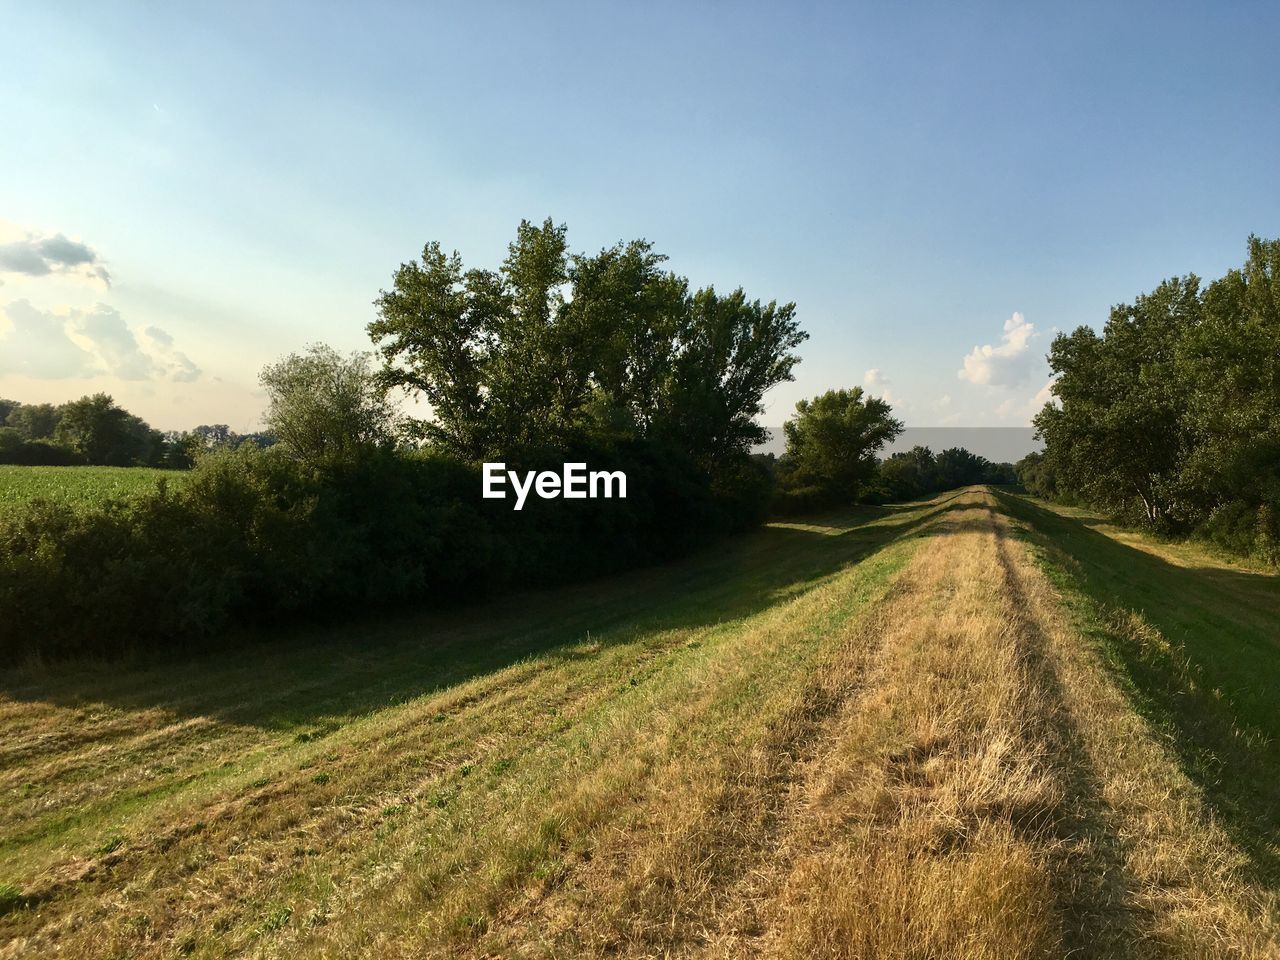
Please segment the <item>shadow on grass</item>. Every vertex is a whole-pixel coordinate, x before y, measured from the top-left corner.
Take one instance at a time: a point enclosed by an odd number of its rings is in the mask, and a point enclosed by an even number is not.
[[[1003,510],[1028,525],[1033,539],[1059,563],[1053,574],[1093,603],[1083,614],[1091,636],[1098,641],[1138,709],[1169,736],[1185,771],[1200,787],[1234,841],[1250,856],[1258,879],[1271,886],[1280,886],[1280,687],[1280,577],[1241,570],[1180,566],[1139,548],[1119,542],[1094,529],[1092,519],[1065,516],[1017,495],[996,493]]]
[[[860,507],[835,514],[777,524],[721,542],[680,561],[557,589],[516,594],[495,601],[426,614],[355,618],[341,625],[246,636],[233,650],[180,661],[136,664],[77,662],[0,674],[0,694],[14,700],[83,707],[88,713],[100,705],[126,710],[161,708],[174,715],[211,717],[223,722],[286,731],[300,729],[302,738],[324,736],[351,718],[428,694],[532,657],[574,657],[583,641],[608,644],[642,641],[647,634],[734,621],[801,594],[894,541],[918,535],[922,528],[956,507],[957,492],[930,501],[882,507]]]

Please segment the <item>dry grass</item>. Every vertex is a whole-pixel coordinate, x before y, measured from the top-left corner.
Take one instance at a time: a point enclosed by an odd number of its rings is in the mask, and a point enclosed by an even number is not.
[[[991,526],[981,502],[974,500],[939,524],[929,545],[907,572],[910,588],[902,591],[893,610],[869,690],[831,728],[829,748],[813,761],[802,804],[785,843],[790,865],[769,902],[772,935],[761,946],[765,953],[787,956],[878,957],[1049,957],[1062,955],[1064,917],[1056,902],[1053,824],[1065,790],[1042,731],[1045,698],[1007,604]]]
[[[198,665],[87,679],[83,672],[10,678],[0,702],[0,784],[14,799],[0,813],[0,956],[150,957],[711,956],[937,958],[1273,956],[1276,902],[1244,874],[1244,858],[1214,821],[1166,745],[1132,709],[1058,594],[986,494],[974,491],[905,510],[781,526],[689,564],[443,620],[405,622],[369,648],[284,648],[249,666]]]

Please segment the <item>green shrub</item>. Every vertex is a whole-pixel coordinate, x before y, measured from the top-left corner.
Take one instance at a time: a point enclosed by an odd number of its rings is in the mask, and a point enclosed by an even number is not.
[[[439,605],[515,586],[561,583],[674,556],[757,519],[768,490],[766,477],[750,465],[712,480],[691,461],[645,441],[571,450],[554,458],[623,470],[629,478],[627,499],[528,501],[523,511],[513,511],[509,500],[482,500],[480,468],[446,456],[375,449],[354,461],[317,468],[298,463],[279,448],[242,447],[206,455],[178,489],[165,486],[87,507],[37,500],[0,518],[0,660],[79,655],[108,656],[143,650],[183,652],[216,644],[229,628],[392,605]],[[548,468],[550,462],[512,465],[512,469]]]

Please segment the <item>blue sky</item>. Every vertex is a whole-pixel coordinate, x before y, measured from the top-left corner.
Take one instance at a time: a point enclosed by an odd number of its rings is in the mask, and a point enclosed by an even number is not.
[[[472,264],[496,266],[520,218],[566,221],[573,248],[594,251],[621,238],[648,237],[693,281],[794,302],[810,338],[794,382],[771,392],[765,423],[782,423],[799,397],[859,382],[889,397],[909,425],[1025,425],[1049,376],[1042,358],[1054,330],[1104,322],[1108,309],[1178,272],[1213,277],[1243,260],[1247,235],[1280,236],[1280,72],[1274,68],[1280,5],[1219,3],[762,5],[710,4],[41,5],[0,3],[0,397],[55,402],[103,388],[162,429],[217,421],[248,430],[263,407],[255,376],[262,365],[313,340],[362,349],[374,298],[397,264],[436,239]]]

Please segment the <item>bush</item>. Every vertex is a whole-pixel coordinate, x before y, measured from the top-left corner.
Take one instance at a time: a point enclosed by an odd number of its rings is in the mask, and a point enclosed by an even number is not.
[[[768,496],[768,476],[745,460],[710,478],[690,460],[645,441],[580,448],[554,457],[554,467],[573,459],[627,472],[628,498],[572,501],[531,499],[516,513],[510,500],[483,500],[479,467],[442,455],[373,449],[356,460],[319,467],[301,463],[279,448],[244,447],[205,455],[176,492],[162,483],[155,491],[85,509],[38,500],[0,520],[0,659],[118,654],[143,650],[182,652],[212,645],[229,627],[392,605],[441,605],[515,586],[561,583],[671,557],[758,519]],[[507,464],[510,469],[551,468],[547,463]]]
[[[50,442],[42,440],[29,440],[24,438],[19,431],[11,427],[0,427],[0,464],[28,466],[68,466],[85,464],[84,458],[68,448],[57,446]]]
[[[1214,510],[1197,531],[1200,537],[1229,552],[1241,555],[1249,553],[1253,545],[1255,513],[1246,503],[1235,501],[1223,505]]]

